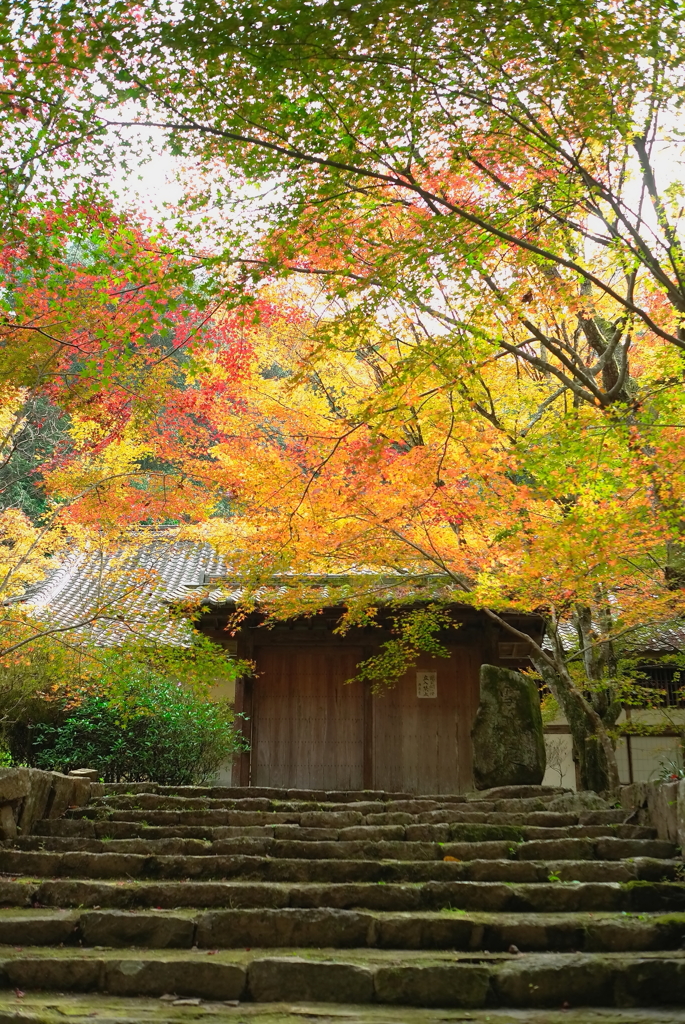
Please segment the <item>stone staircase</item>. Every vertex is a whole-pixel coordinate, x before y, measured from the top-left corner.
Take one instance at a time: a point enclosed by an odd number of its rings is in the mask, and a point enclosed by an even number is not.
[[[419,1020],[500,1020],[498,1008],[531,1011],[541,1007],[567,1014],[576,1007],[685,1007],[685,871],[673,845],[661,840],[629,810],[611,808],[595,796],[539,787],[511,787],[463,796],[416,796],[379,792],[323,792],[261,789],[177,788],[140,784],[94,786],[92,801],[60,818],[38,821],[31,834],[6,842],[0,851],[0,988],[0,1020],[54,1020],[38,1015],[2,1016],[9,1001],[29,997],[34,1007],[73,997],[72,1020],[78,1016],[78,993],[92,993],[82,1018],[97,1016],[97,999],[154,997],[172,1021],[172,1006],[201,1004],[238,1022],[253,1003],[328,1003],[407,1007],[382,1020],[415,1020],[411,1007],[468,1009],[467,1015],[423,1017]],[[611,1016],[611,1020],[684,1020],[662,1016]]]

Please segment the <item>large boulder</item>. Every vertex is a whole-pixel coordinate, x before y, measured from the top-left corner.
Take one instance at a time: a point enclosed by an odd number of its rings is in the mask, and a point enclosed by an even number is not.
[[[489,665],[482,665],[480,673],[480,703],[471,733],[473,742],[473,769],[476,788],[480,790],[503,786],[538,785],[542,782],[546,766],[546,755],[538,689],[533,681],[518,672]]]
[[[14,840],[17,835],[17,816],[19,807],[28,794],[30,787],[30,781],[27,768],[0,768],[0,834],[3,840]]]
[[[87,803],[90,795],[90,780],[77,777],[70,777],[61,773],[53,771],[48,773],[52,780],[52,790],[46,813],[46,818],[53,819],[61,817],[69,807],[83,806]]]
[[[14,802],[27,796],[30,788],[30,777],[29,772],[24,768],[4,767],[0,769],[0,804]]]
[[[619,794],[621,807],[626,809],[626,817],[629,824],[647,825],[656,829],[657,839],[677,844],[683,848],[685,844],[685,780],[656,780],[648,783],[634,783],[621,787]]]
[[[35,823],[45,817],[52,790],[52,778],[50,773],[38,769],[28,768],[23,770],[28,778],[29,787],[28,792],[21,806],[18,824],[23,835],[30,835]]]
[[[23,835],[31,834],[34,825],[39,819],[61,817],[69,807],[82,806],[88,802],[91,794],[91,781],[82,775],[70,777],[57,772],[47,772],[37,769],[20,767],[14,768],[0,768],[0,840],[14,840],[19,827]]]

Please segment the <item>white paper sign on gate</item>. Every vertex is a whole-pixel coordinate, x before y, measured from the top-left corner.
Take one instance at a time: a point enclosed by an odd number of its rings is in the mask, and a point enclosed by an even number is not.
[[[417,671],[416,677],[417,689],[417,697],[422,698],[437,698],[437,671]]]

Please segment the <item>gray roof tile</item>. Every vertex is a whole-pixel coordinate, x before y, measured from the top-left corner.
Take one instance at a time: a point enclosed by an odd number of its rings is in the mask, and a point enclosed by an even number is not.
[[[188,643],[190,626],[187,622],[169,618],[169,604],[196,593],[198,585],[203,591],[205,574],[226,575],[226,565],[208,543],[162,539],[153,539],[137,548],[113,553],[81,552],[71,554],[42,584],[34,585],[25,596],[23,604],[37,618],[52,628],[73,628],[83,640],[100,645],[109,646],[135,636],[166,643]]]

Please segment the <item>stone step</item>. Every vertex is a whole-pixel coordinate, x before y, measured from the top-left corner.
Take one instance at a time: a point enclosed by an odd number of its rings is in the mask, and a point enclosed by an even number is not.
[[[93,1024],[93,1019],[109,1024],[168,1024],[198,1019],[215,1021],[219,1024],[295,1024],[331,1024],[342,1017],[345,1024],[399,1024],[397,1008],[386,1004],[348,1004],[341,1010],[324,1003],[303,1002],[281,1005],[275,1012],[273,1004],[193,999],[176,1001],[169,995],[163,999],[148,997],[117,997],[92,993],[23,992],[19,1001],[13,990],[0,991],[0,1019],[3,1024],[66,1024]],[[469,1021],[473,1024],[685,1024],[685,1010],[673,1007],[625,1009],[577,1008],[525,1010],[496,1008],[440,1011],[438,1019],[434,1010],[402,1006],[401,1024],[436,1024],[436,1020]]]
[[[449,881],[454,879],[478,881],[542,882],[548,879],[566,881],[626,881],[632,879],[676,878],[682,868],[682,861],[636,857],[630,861],[585,859],[580,860],[484,859],[465,861],[428,858],[422,860],[372,859],[314,859],[241,855],[160,856],[129,853],[109,853],[28,851],[0,850],[0,873],[44,877],[141,878],[242,878],[267,881],[338,882],[404,882]],[[453,845],[442,847],[443,851],[459,848]],[[601,840],[598,844],[624,841]]]
[[[120,821],[146,823],[151,825],[250,826],[300,825],[301,827],[340,830],[344,828],[364,826],[433,826],[441,824],[471,826],[475,832],[479,829],[538,827],[564,828],[581,824],[621,824],[605,813],[607,821],[598,821],[594,814],[592,822],[584,822],[584,814],[533,810],[518,813],[440,809],[421,812],[395,811],[369,814],[353,809],[342,811],[271,811],[194,808],[166,810],[158,809],[145,810],[141,808],[119,809],[91,804],[85,807],[69,810],[65,820]]]
[[[213,799],[242,799],[265,798],[271,800],[295,800],[319,803],[326,802],[347,802],[363,800],[370,800],[382,802],[388,799],[413,799],[417,795],[399,791],[365,790],[333,791],[250,786],[246,787],[206,786],[169,786],[151,782],[96,783],[91,790],[93,798],[101,798],[107,796],[146,793],[174,796],[198,797]],[[421,794],[423,799],[437,799],[447,802],[466,802],[467,796],[463,794]],[[554,790],[555,794],[567,793],[567,790]],[[542,787],[546,792],[548,787]]]
[[[537,786],[508,786],[462,794],[413,794],[404,792],[376,790],[351,790],[335,791],[274,788],[270,787],[182,786],[167,786],[151,782],[134,783],[106,783],[94,784],[91,790],[92,797],[98,799],[123,795],[151,794],[175,797],[230,800],[253,799],[258,798],[284,802],[290,800],[313,803],[344,803],[364,801],[385,802],[392,800],[431,800],[444,803],[461,803],[485,800],[491,802],[500,800],[541,799],[549,801],[561,798],[573,798],[573,791],[559,787]]]
[[[550,859],[583,859],[620,860],[625,858],[644,857],[667,859],[675,857],[678,852],[675,844],[660,840],[624,839],[611,837],[596,839],[567,839],[524,842],[517,845],[514,852],[517,859],[530,859],[535,860]]]
[[[114,996],[161,996],[167,993],[214,1000],[287,1001],[319,1001],[355,1004],[381,1003],[403,1006],[478,1008],[488,1007],[633,1006],[682,1005],[685,1001],[685,953],[558,953],[500,954],[415,951],[352,950],[335,954],[328,950],[308,949],[293,955],[275,955],[267,950],[234,951],[214,950],[181,951],[148,950],[127,956],[116,950],[15,948],[0,948],[0,977],[5,987],[18,990],[85,991],[106,992]]]
[[[203,911],[125,910],[60,910],[0,911],[0,945],[10,945],[21,939],[22,944],[32,946],[80,945],[84,946],[207,949],[256,947],[272,948],[307,947],[445,950],[507,952],[513,944],[520,952],[620,952],[680,949],[685,937],[685,913],[665,915],[647,914],[469,914],[465,911],[397,913],[329,908],[283,908],[207,910]]]
[[[220,839],[209,842],[199,839],[89,839],[29,836],[16,841],[11,849],[35,851],[136,854],[158,856],[252,856],[292,859],[327,859],[344,860],[391,859],[404,861],[439,860],[449,857],[461,861],[488,859],[545,860],[619,860],[630,857],[673,858],[677,852],[675,846],[665,841],[608,837],[597,838],[570,838],[513,843],[509,841],[424,843],[407,841],[348,841],[344,839],[324,841],[307,838],[303,840],[283,840],[267,837],[247,837]]]
[[[541,785],[511,785],[470,792],[465,795],[465,800],[470,801],[484,799],[492,800],[511,799],[525,799],[541,797],[554,800],[560,796],[572,795],[574,791],[560,787],[553,787]]]
[[[467,841],[508,840],[515,841],[524,840],[610,837],[632,839],[653,839],[657,835],[654,828],[640,825],[610,824],[569,825],[564,827],[527,826],[513,827],[487,824],[479,829],[457,824],[383,825],[358,825],[343,829],[306,828],[298,824],[213,826],[191,825],[149,825],[139,822],[61,818],[38,821],[30,837],[20,838],[17,845],[22,846],[28,841],[48,837],[68,837],[88,839],[173,839],[198,839],[210,841],[248,837],[253,838],[300,839],[308,841],[337,841],[343,839],[365,838],[373,841],[396,840],[446,842],[452,839]]]
[[[609,806],[595,795],[533,787],[511,787],[460,796],[155,786],[94,786],[95,800],[60,819],[38,822],[33,832],[0,849],[0,989],[109,992],[108,998],[158,996],[172,993],[198,1000],[257,1002],[323,1000],[368,1005],[463,1007],[471,1020],[482,1006],[490,1016],[500,1007],[525,1008],[525,1024],[533,1024],[534,1007],[650,1005],[685,1001],[685,880],[674,845],[655,839],[655,830],[633,821],[630,811]],[[217,1020],[237,1021],[233,1010],[219,1011]],[[363,1012],[353,1024],[368,1024]]]
[[[128,810],[233,810],[250,812],[302,814],[307,813],[345,814],[356,812],[362,815],[379,813],[402,812],[416,814],[438,810],[452,811],[456,806],[422,798],[382,802],[360,801],[321,804],[301,801],[274,801],[256,798],[237,800],[224,800],[178,797],[167,797],[151,794],[141,794],[99,799],[88,803],[88,809],[95,812],[101,809]],[[473,804],[475,810],[488,810],[493,804]]]
[[[0,906],[19,908],[37,907],[110,909],[243,908],[248,909],[293,907],[312,908],[363,909],[394,912],[449,911],[504,913],[561,914],[609,912],[679,914],[685,913],[685,883],[678,881],[652,881],[633,879],[626,882],[578,882],[571,884],[555,882],[477,882],[460,880],[427,882],[421,885],[394,883],[280,883],[253,881],[109,881],[86,878],[40,880],[27,878],[21,880],[0,880]]]
[[[303,801],[275,801],[264,798],[220,799],[197,797],[167,797],[156,794],[143,793],[119,795],[94,799],[84,808],[79,808],[78,813],[119,810],[226,810],[250,812],[302,814],[307,813],[342,813],[357,812],[363,815],[385,813],[407,813],[413,815],[440,812],[463,815],[481,814],[584,813],[550,806],[553,802],[543,798],[489,801],[447,801],[422,797],[381,801],[355,801],[322,803]],[[627,812],[607,808],[593,813],[606,815],[608,820],[621,821],[627,816]]]

